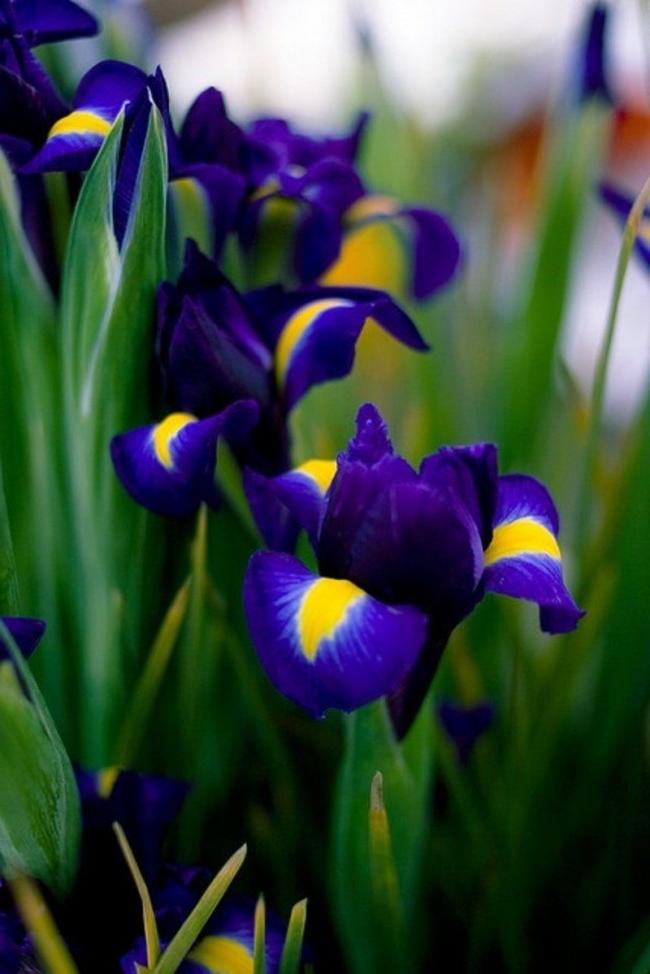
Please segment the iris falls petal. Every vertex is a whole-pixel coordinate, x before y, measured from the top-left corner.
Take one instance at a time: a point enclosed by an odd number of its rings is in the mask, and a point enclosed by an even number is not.
[[[201,502],[216,503],[214,477],[217,441],[220,435],[235,437],[245,434],[254,424],[258,415],[257,405],[251,401],[239,401],[212,417],[201,420],[188,413],[172,413],[159,423],[138,428],[115,437],[111,444],[111,454],[116,472],[127,492],[140,504],[155,513],[168,516],[186,516],[194,512]]]
[[[534,478],[518,475],[500,477],[497,505],[492,539],[485,552],[483,581],[487,591],[532,601],[540,605],[540,622],[542,630],[552,633],[565,632],[574,629],[584,612],[577,607],[565,585],[563,578],[561,553],[557,539],[559,525],[555,508],[545,488]]]
[[[244,586],[244,600],[252,639],[261,662],[276,689],[315,715],[320,716],[328,707],[350,711],[388,693],[406,674],[413,664],[424,641],[427,623],[425,615],[412,607],[386,605],[347,580],[318,577],[306,569],[297,559],[285,554],[259,552],[251,558]]]

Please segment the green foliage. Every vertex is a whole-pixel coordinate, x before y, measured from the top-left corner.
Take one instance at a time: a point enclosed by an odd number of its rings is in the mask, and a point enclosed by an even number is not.
[[[70,762],[33,679],[5,626],[0,623],[0,639],[8,648],[13,661],[0,664],[0,813],[0,867],[5,875],[26,873],[45,882],[58,894],[68,891],[75,874],[79,848],[80,822],[78,794]],[[28,696],[22,690],[20,679],[27,690]]]

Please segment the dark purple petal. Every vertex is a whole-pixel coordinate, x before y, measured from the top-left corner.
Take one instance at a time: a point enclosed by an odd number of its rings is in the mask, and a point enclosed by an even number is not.
[[[214,480],[217,440],[221,436],[238,438],[245,435],[258,419],[258,407],[253,401],[237,402],[210,419],[196,420],[193,416],[183,413],[172,414],[159,424],[142,427],[114,437],[111,443],[111,455],[116,472],[124,487],[134,500],[151,511],[160,515],[181,517],[191,515],[202,501],[215,505],[216,499]]]
[[[469,446],[453,447],[444,447],[422,461],[420,475],[422,481],[434,487],[447,486],[456,492],[463,501],[474,518],[479,531],[484,549],[488,545],[491,539],[497,496],[498,468],[497,449],[493,444],[483,443]]]
[[[261,663],[274,686],[287,697],[318,717],[331,707],[350,711],[388,693],[401,681],[416,659],[425,637],[427,622],[425,616],[411,606],[386,606],[346,580],[318,577],[307,570],[297,559],[285,554],[259,552],[251,558],[244,585],[244,601],[249,629]]]
[[[234,172],[242,172],[246,140],[242,131],[228,116],[223,94],[212,86],[199,94],[188,111],[181,130],[180,141],[181,154],[187,164],[208,163],[219,164]]]
[[[46,627],[46,623],[38,619],[26,617],[18,617],[6,616],[2,618],[2,622],[25,658],[29,658],[43,637]],[[11,656],[0,635],[0,662],[10,660]]]
[[[181,216],[188,194],[190,198],[190,206],[204,211],[206,221],[209,227],[211,250],[215,258],[220,255],[227,236],[234,227],[244,195],[245,185],[243,178],[222,166],[214,164],[196,164],[182,169],[170,183],[170,191]]]
[[[336,471],[336,461],[313,459],[288,472],[275,477],[264,477],[250,470],[244,472],[244,486],[251,510],[267,546],[276,551],[293,552],[300,530],[305,530],[316,547],[320,523],[326,504],[326,495]]]
[[[321,573],[346,578],[351,562],[352,545],[359,534],[363,543],[364,519],[369,509],[378,503],[383,495],[393,484],[415,482],[416,474],[405,460],[394,453],[385,422],[373,405],[368,403],[360,408],[357,415],[357,432],[345,451],[338,456],[337,471],[329,491],[318,544],[318,556]]]
[[[540,606],[540,624],[544,631],[553,633],[566,632],[575,628],[584,612],[577,607],[564,583],[560,550],[556,538],[559,528],[557,513],[548,492],[537,480],[521,475],[500,477],[493,538],[485,553],[484,588],[488,591],[535,602]]]
[[[42,44],[95,35],[100,30],[96,18],[80,6],[70,0],[13,0],[11,6],[15,33],[23,35],[31,48]]]
[[[494,707],[489,701],[484,701],[478,704],[469,706],[460,704],[449,700],[440,701],[437,709],[439,720],[446,733],[456,750],[460,763],[466,764],[470,757],[477,740],[487,731],[493,722],[495,714]]]
[[[611,103],[612,98],[607,78],[607,45],[609,26],[610,9],[608,4],[604,2],[591,3],[585,27],[585,32],[578,70],[578,84],[580,100],[585,101],[593,97],[597,97]]]
[[[402,211],[402,217],[411,224],[413,237],[411,292],[413,298],[420,301],[429,298],[452,280],[460,267],[461,259],[461,249],[459,240],[449,222],[440,214],[432,210],[421,208],[407,208]]]

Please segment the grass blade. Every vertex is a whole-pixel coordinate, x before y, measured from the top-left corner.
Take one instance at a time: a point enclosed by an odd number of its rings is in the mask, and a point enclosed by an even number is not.
[[[23,923],[33,940],[35,949],[44,969],[45,974],[77,974],[77,968],[53,920],[37,884],[26,875],[19,874],[9,878],[10,888]]]
[[[140,870],[127,838],[119,822],[114,822],[113,826],[120,848],[129,868],[140,897],[142,906],[148,968],[153,968],[160,956],[160,943],[155,915],[148,888]]]
[[[294,905],[290,916],[278,974],[298,974],[302,953],[307,907],[307,900],[303,899]]]

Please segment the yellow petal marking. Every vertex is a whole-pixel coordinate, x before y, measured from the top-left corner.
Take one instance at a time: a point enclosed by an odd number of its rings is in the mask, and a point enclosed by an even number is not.
[[[404,293],[406,284],[407,260],[406,247],[393,220],[377,219],[362,223],[349,229],[344,236],[339,256],[320,278],[320,283],[325,286],[355,286],[379,289],[398,295]]]
[[[310,459],[295,468],[294,472],[302,474],[315,482],[321,492],[325,494],[331,484],[336,473],[337,465],[335,460]]]
[[[71,113],[58,120],[51,128],[48,134],[48,139],[61,135],[80,134],[98,134],[104,136],[110,131],[111,123],[101,116],[89,111],[78,110]]]
[[[121,769],[115,766],[106,768],[97,773],[97,791],[100,797],[106,799],[110,797],[112,791]]]
[[[302,651],[308,660],[313,661],[319,649],[321,642],[332,637],[337,629],[345,620],[348,612],[365,594],[363,590],[349,581],[329,578],[320,578],[311,585],[303,597],[297,617],[298,633]]]
[[[291,315],[287,321],[280,335],[275,354],[275,366],[278,383],[282,385],[286,377],[292,355],[299,341],[320,314],[333,308],[351,306],[352,302],[337,298],[328,298],[309,302]]]
[[[497,526],[494,531],[492,540],[485,553],[485,567],[489,566],[500,560],[515,557],[526,554],[545,554],[559,561],[562,556],[555,536],[543,525],[532,518],[521,518]]]
[[[206,968],[213,974],[254,974],[253,958],[251,954],[243,944],[227,936],[206,936],[199,943],[188,955],[188,959]]]
[[[171,447],[174,437],[184,428],[191,423],[196,421],[196,417],[188,413],[177,412],[171,414],[153,428],[152,440],[155,454],[159,462],[167,469],[172,469],[174,465],[171,453]]]

